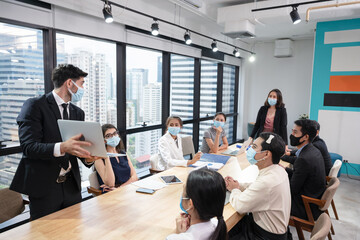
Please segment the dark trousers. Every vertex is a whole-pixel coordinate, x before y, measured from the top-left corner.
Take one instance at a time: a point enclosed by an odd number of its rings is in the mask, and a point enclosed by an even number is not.
[[[30,209],[31,221],[42,217],[75,204],[81,202],[82,199],[81,194],[76,184],[76,182],[71,172],[67,176],[66,181],[62,183],[58,183],[51,189],[50,194],[39,198],[35,197],[29,196],[30,206],[29,204]]]
[[[255,223],[252,214],[248,214],[250,215],[246,215],[231,229],[229,233],[229,239],[232,240],[287,240],[288,238],[287,233],[283,234],[277,234],[271,233],[263,229]]]

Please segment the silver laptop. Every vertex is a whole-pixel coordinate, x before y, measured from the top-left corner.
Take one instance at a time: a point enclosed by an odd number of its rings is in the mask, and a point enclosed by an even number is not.
[[[65,141],[72,137],[81,133],[84,137],[83,141],[84,140],[92,143],[92,145],[83,147],[85,149],[90,152],[91,155],[94,156],[102,157],[106,158],[107,156],[104,140],[101,127],[99,123],[93,122],[78,121],[70,120],[65,120],[59,119],[58,124],[61,135],[63,141]]]

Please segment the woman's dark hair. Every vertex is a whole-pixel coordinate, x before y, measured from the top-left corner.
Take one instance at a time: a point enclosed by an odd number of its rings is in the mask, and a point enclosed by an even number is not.
[[[219,115],[223,115],[223,116],[225,120],[226,123],[226,115],[222,112],[217,112],[214,117],[214,119]]]
[[[71,64],[59,64],[52,72],[52,81],[54,85],[55,88],[60,88],[64,83],[64,82],[70,78],[71,79],[74,81],[78,80],[81,77],[85,77],[89,74],[83,71],[79,68]]]
[[[272,154],[272,160],[273,164],[278,164],[280,160],[280,158],[284,155],[285,151],[285,143],[283,139],[278,135],[274,133],[263,132],[258,136],[264,140],[261,145],[262,147],[262,151],[267,150],[269,150]],[[273,136],[271,140],[268,138],[272,135]],[[266,141],[269,139],[270,144]]]
[[[209,220],[214,217],[217,217],[218,221],[218,224],[213,234],[210,238],[212,240],[221,240],[228,239],[227,230],[226,224],[223,218],[223,213],[224,205],[226,194],[226,187],[225,182],[222,176],[217,172],[207,169],[199,169],[191,172],[187,178],[186,187],[186,196],[191,199],[198,214],[201,220],[205,221]]]
[[[105,134],[108,129],[112,129],[113,128],[117,130],[117,129],[114,125],[110,124],[105,124],[103,125],[102,126],[102,131],[104,139],[105,139]],[[119,154],[121,151],[125,151],[125,149],[123,141],[120,135],[119,136],[121,140],[120,143],[116,146],[116,150]]]
[[[277,102],[275,106],[278,108],[281,107],[281,108],[286,106],[285,105],[283,102],[283,99],[281,91],[278,89],[272,89],[268,94],[264,104],[264,106],[270,107],[270,104],[268,103],[268,99],[270,95],[271,92],[275,92],[277,96]]]
[[[166,121],[166,130],[168,129],[168,125],[171,120],[175,119],[179,121],[181,127],[183,126],[183,122],[181,118],[178,116],[172,115],[168,117]]]
[[[309,142],[312,142],[315,137],[317,133],[317,126],[316,121],[315,121],[308,119],[299,119],[301,120],[296,120],[294,123],[301,128],[302,135],[309,135]]]

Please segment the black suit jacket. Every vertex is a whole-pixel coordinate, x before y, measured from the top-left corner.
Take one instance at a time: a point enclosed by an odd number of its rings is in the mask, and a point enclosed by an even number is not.
[[[36,98],[28,99],[24,104],[18,117],[17,122],[19,126],[19,137],[21,146],[23,151],[23,155],[11,184],[10,189],[33,197],[41,197],[47,195],[54,185],[59,184],[55,182],[61,170],[60,163],[64,158],[70,160],[72,167],[71,169],[80,192],[81,188],[81,181],[78,163],[76,157],[68,154],[62,157],[54,157],[53,154],[55,143],[63,141],[58,127],[57,120],[61,118],[60,111],[51,91],[50,93]],[[84,120],[84,111],[71,103],[69,106],[70,120]]]
[[[327,147],[324,141],[318,136],[316,137],[315,137],[312,143],[317,149],[319,149],[322,155],[324,161],[324,165],[325,175],[328,176],[333,164],[332,163],[331,158],[327,149]],[[281,159],[287,162],[294,164],[294,163],[297,158],[295,154],[297,150],[293,150],[295,151],[291,151],[291,155],[289,156],[285,155],[281,157]]]
[[[300,153],[299,157],[297,159],[294,163],[294,170],[292,176],[290,180],[290,184],[292,200],[292,208],[298,208],[297,210],[301,212],[300,217],[297,213],[295,216],[306,219],[305,209],[302,200],[301,195],[305,195],[311,197],[320,199],[322,195],[326,188],[326,179],[324,167],[324,162],[320,151],[310,143],[304,147]],[[313,205],[312,210],[315,220],[321,213],[318,207],[314,206]]]
[[[285,142],[286,146],[288,144],[287,127],[287,117],[286,108],[282,107],[278,108],[276,108],[276,111],[274,121],[274,133],[275,133],[282,137]],[[259,109],[255,125],[250,137],[254,138],[264,130],[264,126],[268,109],[270,107],[264,106],[263,106]]]
[[[326,144],[323,139],[322,139],[318,136],[316,136],[313,141],[313,145],[318,149],[319,149],[321,153],[324,160],[324,163],[326,176],[328,176],[333,164],[332,163],[331,158],[328,151]]]

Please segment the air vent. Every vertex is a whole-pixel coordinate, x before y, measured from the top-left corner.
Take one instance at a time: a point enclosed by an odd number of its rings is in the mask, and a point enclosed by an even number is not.
[[[256,36],[250,32],[246,31],[240,31],[238,32],[233,32],[225,33],[223,34],[231,38],[236,39],[250,38],[254,38]]]

